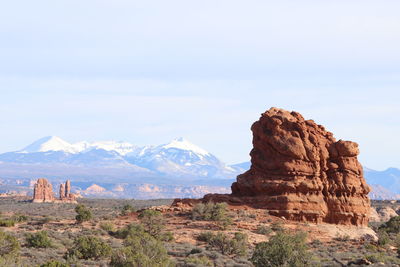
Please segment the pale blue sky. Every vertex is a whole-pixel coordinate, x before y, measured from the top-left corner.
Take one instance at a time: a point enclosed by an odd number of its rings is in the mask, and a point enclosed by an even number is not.
[[[400,167],[399,149],[400,119],[400,30],[399,1],[138,1],[73,1],[10,1],[2,3],[0,11],[0,94],[0,152],[16,150],[43,136],[57,135],[71,142],[83,140],[124,140],[142,145],[164,143],[175,137],[182,136],[215,154],[229,164],[247,160],[251,145],[250,125],[269,107],[275,106],[297,111],[323,125],[338,138],[352,140],[360,143],[362,164],[372,168]]]

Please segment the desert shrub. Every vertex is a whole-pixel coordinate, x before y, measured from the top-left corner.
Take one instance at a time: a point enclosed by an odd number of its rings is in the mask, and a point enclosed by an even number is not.
[[[131,223],[123,228],[116,231],[112,233],[113,236],[117,238],[124,239],[130,234],[134,234],[138,232],[143,232],[145,231],[143,225],[134,223]]]
[[[77,213],[76,218],[75,216],[77,222],[80,223],[85,222],[83,221],[88,221],[92,219],[92,214],[90,210],[85,205],[81,204],[80,204],[75,207],[75,212]]]
[[[196,254],[204,252],[203,251],[203,249],[199,248],[193,248],[190,252],[190,254]]]
[[[134,207],[132,205],[128,204],[127,204],[122,207],[120,215],[123,216],[129,215],[129,214],[134,212],[136,211]]]
[[[47,232],[45,231],[39,231],[41,232],[31,233],[27,234],[26,239],[27,243],[29,247],[42,248],[47,248],[52,246],[52,244],[51,240],[48,236]]]
[[[40,265],[40,267],[70,267],[70,265],[65,263],[60,262],[55,260],[50,260],[52,261],[49,261],[45,263]]]
[[[281,222],[275,222],[271,224],[271,227],[272,231],[277,232],[284,231],[284,228]]]
[[[170,242],[174,240],[174,236],[172,232],[168,231],[169,232],[163,232],[160,236],[159,238],[161,241]]]
[[[101,224],[99,225],[101,229],[105,231],[110,232],[114,231],[114,225],[110,222],[101,222],[103,223],[99,223]]]
[[[26,222],[28,220],[28,216],[24,215],[17,214],[17,215],[12,216],[11,220],[15,221],[17,223]]]
[[[342,234],[344,235],[336,234],[338,235],[334,238],[336,241],[347,242],[350,240],[350,236],[347,234]]]
[[[11,219],[0,219],[0,227],[11,227],[15,226],[15,221]]]
[[[214,234],[212,232],[208,231],[206,232],[202,232],[197,236],[197,240],[199,241],[208,242],[214,237]]]
[[[208,257],[203,255],[202,256],[198,256],[190,255],[192,256],[188,256],[185,260],[185,265],[204,266],[213,266],[213,264]]]
[[[393,217],[388,221],[380,226],[379,229],[380,230],[385,231],[389,233],[399,233],[400,231],[400,216],[396,216],[394,217]]]
[[[156,238],[160,238],[162,232],[165,227],[165,223],[161,212],[154,210],[149,209],[142,211],[139,216],[139,218],[141,222],[144,227],[145,231],[151,235]]]
[[[254,252],[251,258],[252,263],[257,267],[272,266],[270,267],[279,266],[309,266],[309,262],[311,257],[307,250],[308,248],[306,242],[306,235],[303,233],[299,233],[295,235],[291,235],[286,233],[280,230],[275,236],[272,236],[268,242],[262,242],[257,244]]]
[[[191,216],[193,220],[197,220],[216,221],[221,228],[224,229],[228,227],[228,226],[232,224],[232,219],[229,215],[228,213],[227,204],[225,203],[215,203],[209,202],[205,204],[201,203],[200,203],[194,206],[192,210]]]
[[[231,238],[227,235],[221,232],[214,234],[210,232],[203,232],[196,238],[200,241],[204,241],[210,246],[208,247],[214,248],[221,252],[222,254],[227,255],[235,255],[244,256],[247,254],[247,250],[248,242],[247,235],[242,233],[235,233],[233,238]]]
[[[365,244],[364,247],[367,251],[377,251],[378,249],[379,248],[375,245],[369,242]]]
[[[400,248],[400,233],[396,234],[393,238],[393,245],[398,248]]]
[[[257,235],[258,234],[267,235],[271,233],[272,231],[272,229],[264,225],[259,225],[256,230]]]
[[[74,240],[73,248],[68,249],[66,256],[67,259],[71,258],[84,259],[97,259],[104,258],[108,257],[111,253],[111,248],[109,245],[99,238],[94,236],[80,236]]]
[[[382,253],[373,253],[375,254],[370,254],[365,256],[365,259],[373,263],[384,262],[385,262],[385,255]]]
[[[389,234],[385,231],[380,230],[380,231],[377,232],[378,238],[378,245],[382,247],[383,247],[389,244],[391,241]]]
[[[16,237],[10,234],[0,231],[0,257],[15,256],[19,253],[20,247],[20,245]]]
[[[145,231],[143,227],[136,225],[132,225],[123,233],[126,233],[124,243],[124,247],[113,251],[111,259],[110,265],[115,267],[138,266],[147,266],[162,267],[173,266],[173,265],[168,256],[167,251],[160,240],[158,240]]]
[[[50,222],[55,220],[53,219],[55,218],[48,216],[44,216],[40,221],[41,224],[45,224]]]

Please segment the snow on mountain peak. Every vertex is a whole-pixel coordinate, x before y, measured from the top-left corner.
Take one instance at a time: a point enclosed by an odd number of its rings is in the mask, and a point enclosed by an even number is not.
[[[45,137],[38,140],[26,147],[22,150],[20,152],[30,153],[37,152],[59,151],[69,152],[67,153],[72,153],[76,152],[74,148],[71,144],[56,136],[47,136],[49,137]]]
[[[203,149],[191,143],[187,140],[182,137],[180,137],[173,140],[169,143],[165,145],[163,145],[163,148],[167,149],[170,148],[174,148],[191,151],[197,154],[204,155],[202,156],[210,155],[210,153]]]
[[[62,151],[68,153],[74,154],[87,151],[94,149],[102,149],[108,151],[114,151],[122,155],[125,155],[131,152],[137,148],[135,145],[126,142],[118,141],[103,141],[90,143],[85,141],[80,142],[72,144],[67,142],[60,138],[56,136],[49,136],[40,139],[31,144],[18,152],[23,153],[47,152],[52,151]]]
[[[121,155],[125,155],[131,152],[137,148],[136,146],[127,142],[119,141],[101,141],[97,142],[89,143],[85,142],[81,142],[76,144],[74,144],[74,146],[79,147],[84,150],[98,149],[102,149],[108,151],[115,151]]]
[[[151,146],[143,147],[139,147],[130,143],[121,141],[108,141],[88,142],[84,141],[71,144],[56,136],[50,136],[39,139],[18,152],[23,153],[46,152],[53,151],[62,151],[68,153],[74,154],[92,150],[95,149],[100,149],[108,151],[114,151],[124,156],[130,153],[142,154],[149,150],[157,147]],[[180,137],[173,140],[170,143],[158,146],[158,148],[166,149],[173,148],[189,151],[202,156],[207,156],[211,154],[203,149],[193,144],[184,138]]]

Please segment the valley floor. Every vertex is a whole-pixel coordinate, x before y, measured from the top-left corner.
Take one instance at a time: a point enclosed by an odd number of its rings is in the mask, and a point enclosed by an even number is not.
[[[122,247],[124,241],[114,233],[132,223],[140,223],[139,212],[130,212],[120,215],[123,207],[129,205],[139,211],[146,208],[151,208],[161,212],[165,225],[164,231],[171,233],[173,239],[163,241],[166,250],[177,266],[253,266],[250,260],[257,243],[267,241],[279,231],[283,229],[290,234],[305,232],[307,236],[307,243],[311,256],[310,266],[349,266],[356,263],[366,263],[378,266],[400,266],[400,261],[397,256],[396,236],[390,236],[388,242],[381,244],[373,240],[374,233],[368,228],[341,227],[325,224],[320,225],[290,222],[270,215],[264,210],[256,210],[243,207],[229,207],[229,213],[232,223],[225,227],[214,221],[200,220],[193,219],[191,208],[170,208],[171,200],[125,200],[103,199],[80,199],[79,203],[84,205],[92,211],[93,218],[89,221],[78,224],[75,219],[76,214],[74,210],[76,205],[70,204],[43,204],[31,203],[25,198],[0,198],[1,220],[22,215],[27,217],[10,227],[0,227],[3,232],[10,233],[16,237],[21,246],[18,262],[8,266],[39,266],[51,260],[66,262],[64,258],[68,249],[72,247],[74,240],[82,236],[94,236],[100,238],[114,250]],[[209,244],[203,240],[199,242],[199,237],[207,232],[216,233],[222,233],[231,238],[236,233],[242,233],[247,236],[248,242],[244,253],[227,252]],[[36,248],[27,245],[27,234],[46,231],[52,243],[51,247],[43,248]],[[75,266],[109,266],[110,257],[100,258],[78,259]],[[393,207],[394,202],[375,202],[374,205],[380,207],[388,205]],[[381,223],[374,223],[376,227]]]

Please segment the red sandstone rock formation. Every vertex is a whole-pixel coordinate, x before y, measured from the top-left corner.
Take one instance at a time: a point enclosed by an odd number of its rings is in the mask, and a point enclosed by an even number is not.
[[[326,131],[324,127],[311,120],[305,120],[298,112],[291,112],[276,108],[271,108],[252,126],[253,138],[253,148],[250,154],[252,164],[250,170],[238,176],[237,181],[232,184],[232,195],[209,194],[204,197],[203,201],[227,202],[231,204],[244,205],[268,209],[271,215],[282,216],[288,219],[300,221],[321,222],[340,224],[364,226],[368,224],[368,216],[370,209],[370,202],[367,195],[370,190],[364,179],[362,167],[356,158],[359,153],[358,145],[353,142],[340,140],[336,141],[332,133]]]
[[[46,180],[48,179],[40,178],[34,186],[34,191],[33,202],[37,203],[48,202],[52,202],[55,200],[54,197],[52,189],[52,185]]]
[[[71,185],[69,180],[67,180],[65,184],[61,184],[60,187],[60,200],[63,202],[76,202],[76,197],[74,194],[70,193]]]
[[[50,202],[61,203],[59,202],[66,203],[76,203],[76,196],[70,192],[71,185],[69,180],[67,180],[65,184],[61,184],[60,187],[60,195],[59,200],[55,198],[53,193],[52,186],[45,178],[40,178],[38,180],[34,186],[34,191],[33,202],[37,203]]]

